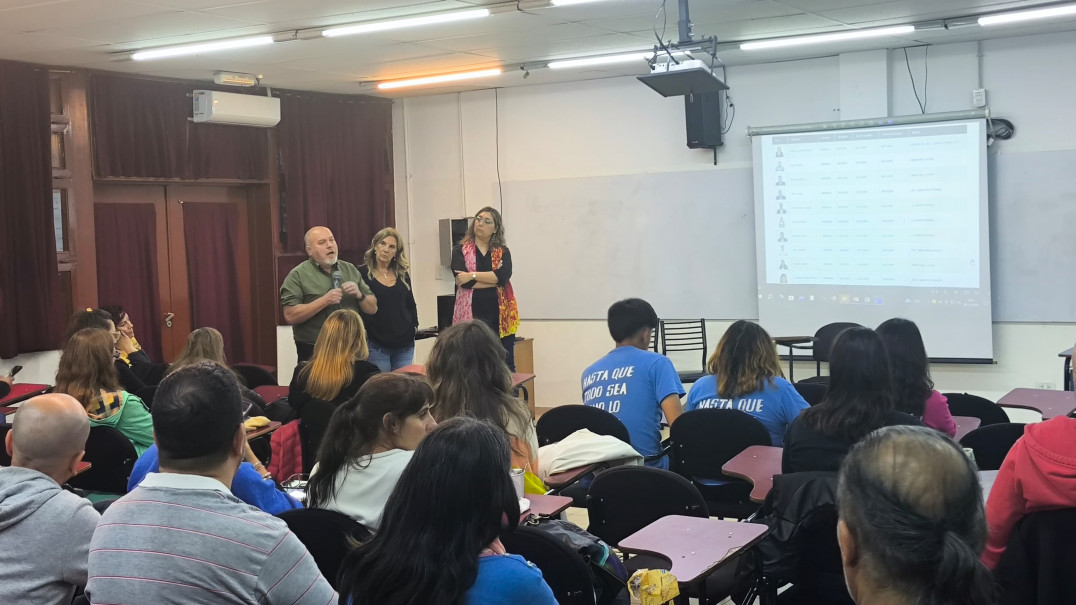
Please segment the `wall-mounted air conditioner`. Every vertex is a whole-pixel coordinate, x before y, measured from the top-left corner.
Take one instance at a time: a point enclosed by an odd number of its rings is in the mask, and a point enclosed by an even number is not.
[[[193,94],[193,122],[201,122],[266,127],[275,126],[280,120],[280,102],[278,98],[263,96],[201,90],[195,90]]]

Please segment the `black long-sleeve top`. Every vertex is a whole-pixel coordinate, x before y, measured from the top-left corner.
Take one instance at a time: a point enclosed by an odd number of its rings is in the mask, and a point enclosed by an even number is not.
[[[472,316],[486,323],[491,327],[498,336],[500,327],[498,297],[496,288],[474,289],[476,281],[472,281],[457,287],[474,290],[472,298]],[[494,270],[492,262],[492,247],[484,255],[476,247],[476,266],[473,272],[484,272],[493,271],[498,277],[498,286],[503,286],[508,283],[512,275],[512,263],[510,251],[507,247],[501,247],[503,251],[500,268]],[[471,273],[466,267],[461,243],[453,247],[452,264],[453,276],[458,272]]]
[[[372,315],[360,312],[370,340],[384,347],[391,348],[406,348],[414,345],[415,333],[418,323],[417,307],[410,278],[397,279],[395,286],[386,286],[377,280],[367,267],[361,267],[359,273],[376,297],[378,309],[376,313]]]

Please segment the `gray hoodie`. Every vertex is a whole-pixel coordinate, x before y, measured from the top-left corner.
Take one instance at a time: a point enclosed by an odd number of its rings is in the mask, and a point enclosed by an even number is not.
[[[0,604],[70,604],[76,586],[85,586],[87,579],[87,563],[89,543],[100,517],[88,501],[62,489],[53,479],[37,471],[19,467],[0,468]]]

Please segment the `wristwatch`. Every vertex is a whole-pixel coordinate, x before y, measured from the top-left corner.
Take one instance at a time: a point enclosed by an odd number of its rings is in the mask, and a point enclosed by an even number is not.
[[[475,272],[472,272],[471,275],[472,281],[476,281],[477,280],[477,276]]]

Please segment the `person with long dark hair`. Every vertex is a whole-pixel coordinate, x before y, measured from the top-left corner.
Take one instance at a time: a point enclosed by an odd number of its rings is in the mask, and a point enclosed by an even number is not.
[[[762,327],[750,321],[739,320],[727,329],[707,363],[708,374],[695,382],[691,389],[686,406],[687,411],[699,409],[736,409],[754,416],[765,426],[770,435],[772,444],[779,447],[783,445],[784,436],[788,428],[801,412],[810,406],[783,376],[774,341]]]
[[[511,376],[496,336],[485,323],[477,320],[453,325],[439,335],[430,353],[426,366],[426,373],[434,389],[433,413],[439,422],[463,414],[490,421],[510,435],[513,455],[513,466],[537,473],[538,446],[536,432],[532,423],[529,410],[523,402],[512,394]]]
[[[476,319],[485,322],[498,337],[505,351],[507,365],[511,371],[515,371],[514,350],[515,335],[519,325],[518,307],[510,279],[512,275],[512,263],[511,254],[506,244],[504,227],[500,212],[492,207],[485,207],[477,212],[462,241],[453,248],[451,266],[455,275],[456,287],[456,299],[453,317],[453,324]]]
[[[64,336],[60,346],[64,347],[74,334],[84,329],[100,329],[109,332],[113,340],[113,360],[119,382],[128,393],[140,393],[147,385],[132,368],[132,363],[126,356],[128,352],[133,351],[130,342],[116,326],[110,314],[105,310],[88,308],[74,313],[70,319]]]
[[[929,373],[929,362],[921,334],[916,324],[908,319],[894,318],[881,323],[876,330],[886,344],[892,371],[897,410],[921,418],[925,425],[955,438],[957,428],[948,406],[946,397],[934,389],[934,384]]]
[[[379,526],[385,503],[420,442],[437,424],[429,411],[434,392],[424,378],[405,374],[390,373],[374,376],[365,383],[356,396],[339,406],[333,414],[321,442],[318,458],[308,485],[308,505],[313,508],[336,510],[351,517],[368,528],[375,529]]]
[[[371,540],[355,549],[342,564],[339,582],[340,602],[352,605],[414,605],[430,603],[446,605],[556,605],[556,599],[537,568],[518,555],[506,555],[498,537],[503,528],[515,528],[519,517],[519,502],[509,474],[510,456],[508,441],[503,431],[490,422],[464,417],[444,421],[421,442],[389,498],[379,530]]]
[[[994,602],[993,577],[979,558],[986,542],[987,531],[980,485],[975,468],[956,443],[925,427],[892,426],[873,432],[851,450],[840,472],[838,492],[838,537],[846,582],[851,595],[858,605],[989,605]]]
[[[782,464],[784,473],[811,471],[837,471],[843,459],[852,446],[871,432],[884,426],[903,424],[922,425],[917,418],[896,410],[888,356],[882,339],[875,331],[868,328],[859,327],[846,330],[839,335],[833,344],[830,359],[830,377],[826,394],[822,402],[804,411],[792,425],[785,437]]]
[[[129,315],[122,305],[107,305],[101,307],[101,310],[109,314],[116,329],[121,335],[117,340],[117,348],[120,352],[120,358],[131,367],[132,371],[147,385],[157,385],[163,377],[168,367],[167,364],[155,363],[143,349],[135,335],[135,327]]]

